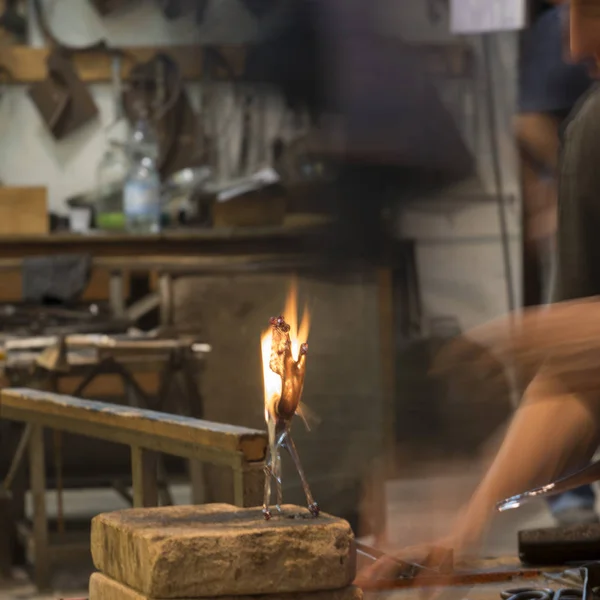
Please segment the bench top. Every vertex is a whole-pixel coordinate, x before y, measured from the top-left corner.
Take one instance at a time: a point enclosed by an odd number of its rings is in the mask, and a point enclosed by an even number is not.
[[[201,420],[189,417],[91,400],[86,400],[65,395],[30,389],[8,388],[0,393],[0,417],[11,420],[39,424],[43,426],[64,431],[131,445],[136,445],[184,457],[199,458],[203,452],[222,454],[225,463],[233,455],[237,456],[241,453],[247,462],[265,460],[268,433],[259,430]]]

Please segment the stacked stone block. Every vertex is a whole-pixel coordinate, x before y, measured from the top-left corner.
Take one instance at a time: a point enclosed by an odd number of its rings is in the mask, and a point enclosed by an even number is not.
[[[90,580],[90,600],[178,600],[252,598],[263,600],[361,600],[362,592],[352,585],[356,569],[356,559],[352,530],[347,522],[324,514],[315,520],[306,509],[294,506],[283,506],[283,513],[266,522],[260,509],[244,509],[225,504],[124,510],[97,516],[92,523],[92,554],[97,571]]]

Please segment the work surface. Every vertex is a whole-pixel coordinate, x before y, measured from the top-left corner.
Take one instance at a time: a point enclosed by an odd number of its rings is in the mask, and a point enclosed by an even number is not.
[[[57,583],[61,585],[63,591],[57,591],[52,594],[37,594],[33,585],[27,582],[24,572],[16,572],[17,580],[10,584],[0,584],[0,600],[64,600],[85,598],[87,594],[87,589],[85,582],[92,569],[82,569],[62,573]],[[459,587],[453,588],[434,600],[500,600],[500,593],[506,589],[518,587],[549,587],[547,581],[541,578],[538,582],[530,580],[524,581],[515,580],[510,584],[493,584],[474,587]],[[412,589],[389,592],[372,592],[365,594],[366,600],[424,600],[422,589]]]
[[[403,540],[406,533],[413,539],[428,537],[435,520],[446,521],[450,518],[450,506],[448,512],[433,508],[424,499],[434,489],[447,488],[449,476],[430,477],[425,481],[416,477],[389,482],[387,492],[387,500],[390,528],[394,538]],[[552,526],[553,522],[544,503],[529,505],[522,511],[513,511],[506,513],[493,529],[485,551],[488,556],[512,556],[516,565],[516,533],[519,529]],[[32,586],[22,582],[14,585],[10,588],[0,586],[0,600],[42,600],[84,597],[86,577],[91,570],[87,571],[66,568],[62,570],[56,582],[58,592],[54,595],[35,595]],[[101,512],[126,508],[125,502],[110,491],[87,490],[83,492],[68,492],[65,496],[65,507],[68,512],[97,514]],[[513,585],[496,584],[474,588],[459,588],[457,596],[448,597],[448,600],[460,600],[465,597],[471,600],[500,600],[499,592]],[[387,593],[369,594],[369,598],[392,600],[422,600],[418,590],[406,590]],[[184,503],[188,501],[189,491],[183,489],[174,489],[175,502]],[[468,488],[476,483],[474,475],[463,475],[460,481],[461,487]],[[49,513],[53,514],[55,500],[54,495],[49,493]],[[416,505],[424,507],[421,511],[414,510]],[[406,520],[407,512],[412,516]],[[506,558],[501,561],[506,565]]]

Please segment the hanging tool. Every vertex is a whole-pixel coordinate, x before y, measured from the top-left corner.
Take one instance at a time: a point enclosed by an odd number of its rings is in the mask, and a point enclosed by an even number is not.
[[[172,20],[177,19],[182,16],[183,12],[183,4],[182,0],[158,0],[161,10],[165,18]]]
[[[5,7],[4,11],[0,17],[0,27],[16,37],[19,43],[26,43],[27,25],[26,19],[20,12],[18,8],[20,0],[5,0]]]
[[[113,99],[113,120],[103,129],[107,135],[124,117],[124,113],[122,99],[123,95],[122,76],[122,57],[118,52],[111,55],[111,88]]]

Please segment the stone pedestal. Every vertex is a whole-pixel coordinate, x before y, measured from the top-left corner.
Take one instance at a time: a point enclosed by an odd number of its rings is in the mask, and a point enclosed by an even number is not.
[[[349,586],[340,590],[335,590],[319,592],[250,596],[231,596],[207,598],[202,600],[362,600],[363,596],[362,592],[358,587]],[[140,593],[99,573],[94,573],[90,579],[89,600],[159,600]],[[198,600],[191,598],[183,598],[182,600]]]
[[[125,510],[97,516],[92,522],[91,550],[95,565],[102,575],[95,575],[91,583],[90,600],[114,600],[221,598],[231,596],[269,596],[301,598],[319,593],[317,600],[354,600],[360,592],[350,587],[356,573],[356,564],[352,530],[347,522],[325,514],[314,520],[307,509],[294,506],[284,506],[282,515],[275,514],[270,521],[265,521],[260,508],[244,509],[225,504]],[[120,595],[108,593],[118,588]]]

